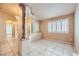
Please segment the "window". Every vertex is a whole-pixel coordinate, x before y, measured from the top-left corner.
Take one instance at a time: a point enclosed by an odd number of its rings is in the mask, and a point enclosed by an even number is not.
[[[64,19],[63,19],[51,22],[48,22],[48,32],[50,33],[54,32],[61,33],[68,33],[68,18]]]
[[[34,33],[39,32],[39,22],[38,21],[34,21],[32,25],[33,34]]]
[[[7,38],[11,38],[12,36],[12,24],[8,24],[7,22],[6,26],[6,30]]]

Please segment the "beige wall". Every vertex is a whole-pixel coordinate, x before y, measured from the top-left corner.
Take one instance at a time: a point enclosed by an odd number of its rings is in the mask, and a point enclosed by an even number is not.
[[[50,20],[41,20],[40,23],[40,31],[42,34],[42,38],[47,39],[58,40],[60,40],[71,43],[73,42],[74,35],[73,37],[73,26],[74,28],[73,24],[74,25],[73,21],[74,17],[73,19],[74,15],[75,14],[71,14],[63,16],[62,16],[49,19]],[[63,19],[64,18],[69,18],[69,33],[48,33],[48,22],[53,21],[55,21],[57,19]]]
[[[5,35],[6,31],[5,29],[6,27],[6,23],[5,25],[6,22],[3,14],[1,12],[0,14],[0,41],[5,38],[6,38],[6,33]]]
[[[79,54],[79,4],[77,4],[75,14],[75,22],[74,20],[75,24],[75,26],[74,33],[75,31],[74,36],[75,36],[74,39],[76,49]]]

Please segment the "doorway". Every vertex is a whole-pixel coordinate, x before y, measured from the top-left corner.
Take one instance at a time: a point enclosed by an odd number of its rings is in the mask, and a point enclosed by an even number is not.
[[[6,33],[7,39],[10,38],[12,38],[12,24],[10,23],[6,23]]]

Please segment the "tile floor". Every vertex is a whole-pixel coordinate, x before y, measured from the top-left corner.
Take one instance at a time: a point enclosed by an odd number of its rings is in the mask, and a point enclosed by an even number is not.
[[[17,42],[15,38],[8,38],[10,39],[5,39],[1,41],[0,46],[0,52],[1,56],[17,56],[18,54],[18,40]]]
[[[70,44],[60,41],[53,41],[55,40],[51,41],[53,40],[48,40],[42,39],[37,41],[31,42],[30,42],[27,40],[23,41],[22,44],[22,55],[25,56],[73,56],[74,51],[76,54],[76,52],[73,46]],[[26,43],[27,43],[27,44],[26,45]]]
[[[42,39],[37,41],[31,42],[28,41],[30,40],[26,40],[22,41],[22,56],[73,56],[74,52],[75,54],[76,52],[73,46],[70,44],[60,41],[48,40]],[[1,56],[18,56],[19,54],[18,53],[19,49],[18,42],[16,39],[9,39],[7,40],[2,40],[2,42],[0,44],[1,45],[0,50]]]

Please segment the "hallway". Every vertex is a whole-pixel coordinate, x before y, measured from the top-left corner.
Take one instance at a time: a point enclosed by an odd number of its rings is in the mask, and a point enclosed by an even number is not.
[[[8,38],[10,39],[5,40],[7,39],[2,40],[0,44],[0,52],[1,56],[18,56],[19,54],[18,50],[19,51],[18,41],[17,39],[17,42],[15,38]]]

